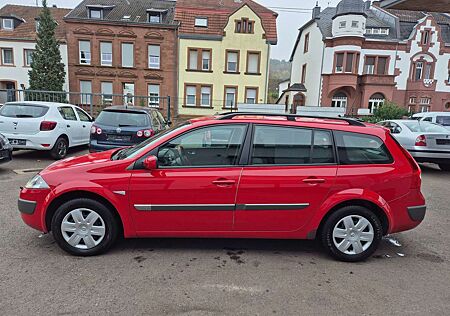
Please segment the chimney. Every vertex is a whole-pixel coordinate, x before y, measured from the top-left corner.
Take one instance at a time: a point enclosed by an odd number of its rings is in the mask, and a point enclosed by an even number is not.
[[[57,8],[57,5],[55,4],[52,5],[53,8]]]
[[[371,10],[370,9],[371,5],[371,1],[367,1],[364,3],[364,7],[365,11]]]
[[[320,14],[321,12],[321,8],[322,7],[318,6],[318,2],[316,2],[316,6],[313,8],[312,13],[312,17],[313,19],[317,18]]]

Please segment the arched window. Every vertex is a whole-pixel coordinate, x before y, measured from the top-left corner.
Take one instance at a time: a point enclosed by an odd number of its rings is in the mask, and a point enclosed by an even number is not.
[[[293,105],[296,106],[305,106],[305,98],[304,94],[300,93],[298,93],[294,95],[293,101]]]
[[[374,111],[383,105],[385,101],[385,99],[384,95],[380,93],[375,93],[377,94],[374,94],[370,97],[368,106],[370,113],[374,114]]]
[[[424,80],[429,80],[433,79],[434,75],[434,67],[435,63],[434,62],[433,57],[430,56],[426,54],[421,54],[413,58],[413,80],[417,81]]]
[[[332,99],[332,103],[331,106],[334,107],[344,108],[347,107],[347,101],[348,99],[346,94],[342,92],[337,92],[339,93],[334,94]]]

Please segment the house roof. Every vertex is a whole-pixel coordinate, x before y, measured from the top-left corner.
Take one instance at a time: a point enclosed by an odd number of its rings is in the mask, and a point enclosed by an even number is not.
[[[450,6],[448,0],[435,0],[431,1],[417,0],[381,0],[381,6],[387,8],[401,9],[421,11],[428,11],[426,10],[445,12],[450,12]]]
[[[0,29],[0,38],[5,38],[21,40],[36,40],[36,20],[40,15],[42,8],[40,7],[17,5],[12,5],[8,4],[0,9],[0,17],[10,17],[18,20],[21,22],[12,30],[6,30]],[[66,32],[63,18],[71,9],[49,7],[50,10],[53,17],[58,24],[56,28],[55,34],[58,40],[64,41]]]
[[[292,85],[287,89],[282,92],[296,91],[301,92],[306,92],[307,90],[304,85],[304,84],[299,83],[295,83]]]
[[[263,27],[266,33],[267,40],[272,44],[276,44],[277,40],[277,30],[276,25],[277,13],[263,6],[252,0],[177,0],[176,7],[175,20],[180,22],[179,33],[185,35],[205,35],[213,37],[222,37],[224,28],[228,22],[228,17],[241,8],[246,5],[261,17]],[[204,17],[208,18],[208,28],[194,27],[196,17]]]
[[[103,8],[103,18],[99,21],[117,22],[148,23],[147,12],[153,11],[162,13],[162,25],[174,24],[174,17],[175,1],[167,0],[84,0],[66,16],[66,20],[75,19],[81,19],[97,21],[96,19],[90,19],[88,13],[88,8]],[[128,19],[124,20],[125,15]]]

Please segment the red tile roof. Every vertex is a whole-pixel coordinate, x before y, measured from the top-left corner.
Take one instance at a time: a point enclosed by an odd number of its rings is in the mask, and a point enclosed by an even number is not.
[[[5,38],[29,40],[35,40],[36,36],[36,20],[41,12],[42,8],[38,7],[17,5],[12,5],[8,4],[0,9],[0,17],[12,17],[24,21],[12,30],[6,30],[0,29],[0,38]],[[65,40],[65,23],[62,18],[72,10],[68,9],[50,7],[51,14],[58,24],[56,31],[56,37],[61,41]]]
[[[243,6],[248,5],[256,14],[260,16],[266,35],[268,41],[274,44],[277,42],[277,29],[276,25],[277,13],[251,0],[177,0],[175,12],[175,19],[181,23],[179,30],[179,34],[202,35],[215,35],[222,36],[225,27],[228,21],[228,17]],[[208,28],[194,27],[195,17],[208,17]]]

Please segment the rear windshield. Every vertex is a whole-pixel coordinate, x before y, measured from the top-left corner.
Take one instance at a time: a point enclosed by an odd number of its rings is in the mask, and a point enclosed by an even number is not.
[[[436,119],[436,123],[437,123],[444,126],[450,126],[450,115],[448,116],[437,116]]]
[[[22,104],[5,104],[0,110],[0,115],[5,117],[22,118],[37,118],[42,117],[48,112],[49,108],[45,106],[38,105]]]
[[[335,132],[335,140],[338,151],[339,160],[341,165],[366,164],[388,164],[393,162],[393,159],[382,140],[375,136],[354,133],[346,132]]]
[[[96,120],[96,123],[104,125],[119,127],[124,127],[128,126],[133,127],[145,127],[149,126],[148,117],[146,113],[135,112],[123,111],[109,111],[105,110],[107,111],[102,111]]]
[[[447,129],[439,125],[432,123],[422,121],[419,121],[415,122],[404,122],[403,124],[409,128],[412,132],[422,132],[441,133],[448,133]]]

